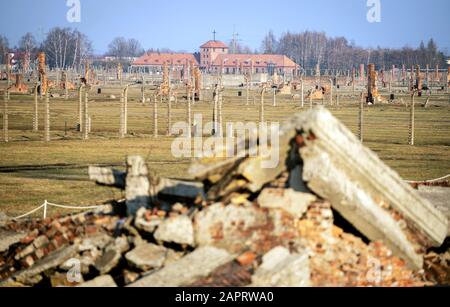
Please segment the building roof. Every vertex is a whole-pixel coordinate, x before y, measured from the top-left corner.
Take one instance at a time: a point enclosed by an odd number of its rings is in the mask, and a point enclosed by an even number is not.
[[[282,55],[262,54],[224,54],[222,55],[218,55],[212,64],[212,66],[221,66],[223,62],[223,67],[233,67],[240,66],[243,62],[244,67],[251,66],[251,61],[253,61],[253,67],[267,67],[270,63],[278,67],[290,67],[295,68],[299,66],[296,63],[286,56]]]
[[[183,53],[147,53],[134,61],[132,65],[136,66],[140,66],[153,65],[153,66],[164,65],[165,62],[169,65],[185,65],[187,61],[192,61],[196,67],[198,66],[198,62],[193,54]]]
[[[224,43],[220,41],[211,40],[199,47],[202,48],[224,48],[229,49],[229,47]]]

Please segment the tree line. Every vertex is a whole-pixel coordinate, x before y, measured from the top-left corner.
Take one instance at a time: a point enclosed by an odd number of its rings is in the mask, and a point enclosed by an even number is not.
[[[271,30],[263,40],[261,46],[261,52],[268,54],[282,54],[287,56],[306,69],[313,69],[319,64],[321,69],[330,69],[349,70],[362,64],[374,63],[380,69],[384,68],[389,69],[394,65],[398,67],[405,64],[408,68],[417,64],[425,68],[428,64],[432,69],[437,65],[445,68],[447,59],[445,54],[439,50],[436,42],[431,38],[426,45],[423,41],[418,48],[404,47],[400,49],[394,49],[378,47],[374,49],[358,47],[354,43],[350,43],[345,37],[329,37],[323,32],[306,31],[299,33],[286,32],[277,38]]]
[[[284,54],[306,69],[313,69],[318,65],[323,69],[330,69],[349,70],[362,64],[375,63],[379,69],[389,69],[393,65],[400,66],[405,64],[408,68],[419,63],[424,69],[428,63],[432,69],[436,66],[445,67],[447,63],[446,55],[440,51],[435,41],[431,38],[426,45],[423,41],[418,48],[405,47],[398,49],[383,48],[379,47],[374,49],[358,47],[353,42],[349,42],[345,37],[329,37],[323,32],[307,31],[299,33],[285,32],[278,39],[271,30],[263,39],[259,52],[266,54]],[[10,48],[7,38],[0,34],[0,63],[5,63],[5,54],[12,50],[20,51],[29,56],[30,63],[35,60],[39,51],[44,51],[47,56],[47,64],[52,68],[78,68],[87,59],[93,57],[93,46],[91,41],[86,35],[75,29],[55,27],[48,32],[43,41],[38,43],[33,34],[27,33],[22,37],[16,47]],[[106,55],[112,57],[113,61],[125,63],[129,63],[131,59],[142,55],[146,52],[139,41],[132,38],[116,37],[110,42]],[[249,47],[236,42],[231,50],[235,49],[237,53],[253,53]],[[147,52],[175,52],[169,49],[148,49]]]

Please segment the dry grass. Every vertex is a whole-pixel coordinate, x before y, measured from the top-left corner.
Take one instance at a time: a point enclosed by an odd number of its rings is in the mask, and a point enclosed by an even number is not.
[[[47,199],[55,203],[75,205],[91,205],[122,196],[120,192],[107,188],[98,187],[87,180],[87,164],[122,165],[127,155],[136,154],[144,156],[149,163],[153,173],[158,176],[185,177],[190,160],[178,160],[172,157],[170,147],[173,139],[165,137],[153,138],[152,104],[139,104],[139,89],[131,89],[129,111],[129,138],[118,139],[119,123],[119,102],[109,99],[110,93],[119,96],[119,90],[105,88],[102,95],[91,94],[90,112],[92,119],[92,132],[90,141],[82,141],[80,134],[75,131],[77,120],[77,97],[72,97],[68,102],[60,99],[51,101],[51,115],[52,143],[42,143],[42,125],[39,133],[32,133],[32,110],[33,100],[31,96],[12,96],[9,119],[11,143],[0,143],[0,209],[10,215],[15,216],[32,209]],[[405,106],[377,106],[366,109],[365,144],[375,151],[384,161],[406,179],[419,180],[435,178],[450,173],[450,107],[420,108],[424,100],[419,99],[416,114],[416,147],[407,146],[409,112]],[[226,91],[223,121],[259,121],[258,105],[245,106],[245,97],[238,98],[236,91]],[[298,101],[294,102],[290,97],[280,97],[276,108],[271,106],[271,99],[269,94],[266,98],[266,121],[283,121],[296,112],[302,112]],[[353,131],[357,130],[358,109],[356,105],[357,97],[352,98],[350,93],[346,93],[347,98],[341,98],[341,108],[331,107],[331,111]],[[184,99],[173,105],[173,123],[185,120],[186,112]],[[203,102],[195,105],[192,112],[203,114],[205,122],[212,119],[212,108],[210,104]],[[166,135],[166,105],[160,105],[159,110],[159,135]],[[449,95],[440,95],[432,98],[447,104]],[[54,209],[51,213],[60,212]],[[43,113],[40,117],[42,123]]]

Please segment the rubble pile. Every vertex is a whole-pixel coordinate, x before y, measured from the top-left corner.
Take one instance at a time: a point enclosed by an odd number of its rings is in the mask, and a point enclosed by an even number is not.
[[[372,198],[367,196],[363,205],[379,215],[385,206],[390,209],[383,215],[395,238],[376,235],[356,223],[335,197],[324,197],[332,188],[325,190],[310,173],[306,149],[311,149],[322,136],[316,131],[290,128],[281,133],[281,141],[288,145],[279,153],[287,162],[274,169],[262,169],[260,157],[244,157],[218,161],[208,160],[195,162],[190,170],[196,180],[192,182],[151,177],[143,159],[139,157],[127,157],[127,172],[95,167],[90,168],[90,178],[100,184],[126,190],[126,201],[105,206],[94,212],[50,219],[19,222],[5,222],[0,233],[0,286],[72,286],[95,287],[128,286],[132,287],[181,286],[294,287],[315,286],[424,286],[449,283],[448,250],[442,242],[432,245],[429,234],[405,216],[409,213],[395,206],[397,200],[376,192],[381,206],[370,207]],[[423,200],[417,198],[425,214],[429,210],[441,221],[440,213]],[[420,197],[405,183],[399,185],[414,197]],[[367,191],[372,188],[364,177],[358,184]],[[413,225],[417,231],[417,237],[411,238],[410,229]],[[408,241],[416,247],[421,244],[417,250],[409,251]],[[350,181],[346,189],[352,194],[352,186]],[[354,204],[349,196],[346,204]],[[398,187],[392,184],[392,188],[400,193]],[[445,237],[448,224],[444,221]],[[392,218],[392,211],[399,213]],[[356,206],[353,212],[361,212]],[[373,224],[381,228],[385,224]],[[424,253],[434,246],[435,250]],[[328,185],[334,185],[330,178]],[[423,261],[423,267],[416,266]]]

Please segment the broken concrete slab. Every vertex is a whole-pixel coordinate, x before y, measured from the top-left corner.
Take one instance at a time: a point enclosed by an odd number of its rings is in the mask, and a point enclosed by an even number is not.
[[[96,278],[90,281],[81,284],[77,287],[84,288],[114,288],[118,286],[110,275],[104,275]]]
[[[58,250],[48,255],[48,256],[37,262],[30,268],[17,273],[13,276],[14,280],[27,285],[31,285],[35,284],[36,277],[37,277],[42,273],[46,271],[51,269],[56,268],[71,258],[76,257],[78,247],[76,245],[72,245]]]
[[[97,270],[103,275],[108,273],[118,265],[121,258],[121,253],[117,250],[114,248],[107,248],[103,254],[98,258],[96,260],[94,265]]]
[[[240,253],[245,250],[263,251],[267,251],[275,246],[287,244],[292,239],[298,236],[298,231],[295,226],[295,217],[283,210],[275,209],[267,210],[251,204],[247,206],[243,206],[231,204],[227,206],[219,203],[206,208],[197,214],[194,219],[195,241],[198,246],[214,246],[225,249],[232,253]]]
[[[7,251],[11,246],[18,243],[24,238],[28,235],[27,234],[14,231],[12,231],[4,229],[0,229],[0,253]]]
[[[134,249],[126,254],[125,257],[130,264],[131,265],[143,271],[148,271],[152,269],[157,269],[163,266],[165,262],[168,251],[166,248],[153,244],[147,243],[139,245]]]
[[[105,234],[101,233],[96,235],[85,238],[84,238],[78,246],[80,252],[88,251],[96,249],[101,250],[102,250],[108,245],[112,243],[113,239],[109,236]]]
[[[259,268],[256,271],[252,278],[252,287],[306,287],[310,286],[310,278],[309,259],[307,254],[290,254],[289,250],[283,247],[276,247],[263,257],[263,262]]]
[[[200,278],[205,277],[212,273],[217,268],[233,260],[234,256],[226,251],[224,250],[213,247],[201,247],[179,260],[169,264],[160,270],[150,275],[139,280],[135,283],[128,286],[133,287],[176,287],[185,286],[191,284]]]
[[[152,215],[148,218],[149,220],[148,221],[146,215],[148,210],[144,208],[140,208],[137,212],[136,214],[135,221],[134,223],[137,229],[144,231],[148,233],[153,233],[157,228],[163,221],[163,219],[157,216]]]
[[[198,213],[195,217],[194,223],[195,233],[195,241],[198,246],[214,246],[222,248],[235,253],[240,252],[248,247],[254,239],[255,234],[254,230],[266,226],[269,222],[266,212],[262,209],[252,206],[224,205],[220,203],[211,206]]]
[[[88,171],[90,180],[95,182],[100,185],[110,186],[118,188],[123,189],[125,188],[126,172],[115,170],[111,168],[107,168],[101,167],[90,166]]]
[[[291,122],[291,129],[296,129],[303,132],[303,142],[300,152],[304,164],[303,179],[308,183],[308,187],[322,198],[330,200],[334,208],[360,231],[370,239],[374,241],[380,240],[386,243],[393,251],[397,255],[407,260],[412,267],[419,269],[423,267],[423,255],[428,247],[441,245],[446,237],[448,230],[448,222],[445,216],[424,199],[396,173],[387,166],[371,151],[362,145],[356,137],[326,109],[321,108],[297,115]],[[284,129],[288,129],[289,125],[285,125]]]
[[[188,216],[182,215],[177,216],[169,218],[163,221],[158,228],[154,234],[155,240],[159,241],[178,244],[183,245],[195,246],[194,235],[194,230],[193,225],[191,220]]]
[[[164,195],[174,197],[193,199],[198,197],[205,198],[204,187],[202,183],[164,178],[149,177],[148,175],[148,169],[143,160],[136,157],[128,157],[129,168],[133,162],[136,165],[132,168],[139,173],[140,171],[140,175],[135,174],[134,177],[131,176],[127,179],[128,172],[119,171],[111,168],[107,168],[92,166],[89,167],[89,174],[90,180],[94,181],[99,185],[109,186],[121,189],[130,190],[130,197],[133,196],[134,191],[141,188],[132,186],[142,181],[145,185],[148,180],[149,182],[149,188],[148,192],[150,196]],[[148,177],[147,180],[143,177]],[[146,196],[145,192],[143,195]]]
[[[7,216],[4,212],[0,212],[0,227],[4,227],[6,226],[9,221],[10,223],[11,218]]]
[[[446,187],[426,186],[419,186],[418,189],[421,196],[426,199],[435,207],[445,215],[449,222],[450,220],[450,188]],[[449,223],[448,234],[450,237],[450,222]]]
[[[297,218],[301,218],[308,208],[310,204],[317,200],[317,197],[311,194],[305,193],[297,192],[292,189],[271,188],[267,188],[262,191],[257,200],[259,205],[263,208],[276,209],[276,208],[285,210]]]
[[[130,216],[134,216],[139,209],[143,207],[147,207],[150,203],[150,184],[148,176],[149,176],[148,168],[143,158],[139,156],[128,156],[127,161],[126,192],[126,199],[127,211]]]

